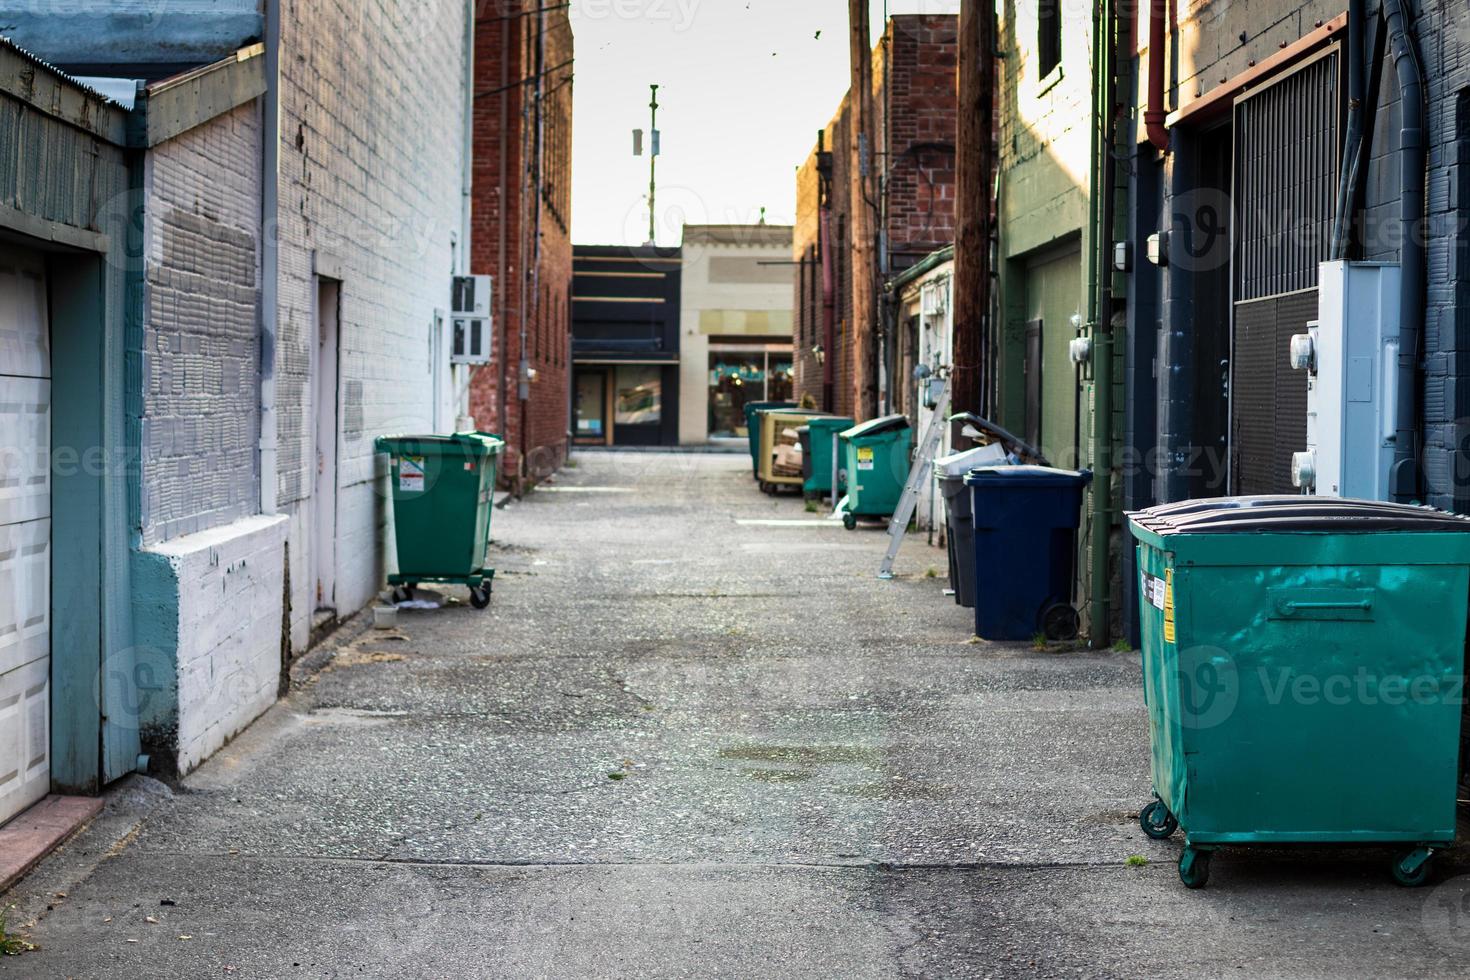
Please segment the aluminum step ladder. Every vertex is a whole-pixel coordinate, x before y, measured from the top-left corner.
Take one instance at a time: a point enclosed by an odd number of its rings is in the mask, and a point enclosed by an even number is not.
[[[889,545],[880,567],[878,578],[888,580],[893,578],[893,566],[922,493],[932,475],[934,458],[943,436],[951,401],[951,387],[949,379],[944,379],[942,389],[916,453],[904,490],[889,523]]]

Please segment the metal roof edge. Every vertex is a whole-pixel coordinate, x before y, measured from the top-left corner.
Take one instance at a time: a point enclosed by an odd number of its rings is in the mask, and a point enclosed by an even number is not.
[[[82,129],[114,145],[126,146],[128,112],[126,108],[57,67],[22,47],[8,36],[0,35],[0,90],[43,113],[69,125]],[[49,84],[45,83],[34,68],[49,76]]]

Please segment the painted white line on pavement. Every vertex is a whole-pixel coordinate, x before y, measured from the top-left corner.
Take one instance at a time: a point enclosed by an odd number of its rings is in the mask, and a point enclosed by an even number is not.
[[[841,524],[827,519],[790,519],[786,520],[778,519],[737,519],[735,523],[744,526],[795,527],[841,527]]]
[[[586,493],[628,493],[635,492],[635,488],[627,487],[574,486],[541,486],[536,488],[536,492]]]

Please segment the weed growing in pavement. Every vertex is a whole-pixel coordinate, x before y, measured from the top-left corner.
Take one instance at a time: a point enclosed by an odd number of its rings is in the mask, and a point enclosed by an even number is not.
[[[1037,632],[1032,638],[1032,649],[1038,651],[1046,651],[1048,648],[1048,640],[1044,633]]]
[[[12,905],[8,909],[0,908],[0,955],[9,956],[17,956],[38,949],[35,945],[13,934],[8,931],[8,914],[16,907]]]
[[[1126,866],[1135,868],[1147,866],[1149,862],[1145,856],[1135,854],[1129,856],[1125,862]]]
[[[815,501],[807,500],[805,504],[805,512],[810,513],[818,513],[819,508]]]
[[[1133,652],[1133,646],[1125,639],[1118,639],[1112,646],[1112,651],[1116,653],[1129,653]]]
[[[936,566],[929,566],[924,573],[925,578],[933,579],[938,577],[939,572]]]

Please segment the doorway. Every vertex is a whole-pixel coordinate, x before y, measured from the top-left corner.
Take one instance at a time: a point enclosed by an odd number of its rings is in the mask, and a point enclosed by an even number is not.
[[[1065,252],[1045,254],[1029,261],[1025,270],[1026,373],[1026,434],[1058,465],[1071,465],[1077,460],[1078,430],[1078,385],[1069,350],[1071,341],[1077,336],[1076,320],[1082,288],[1080,250],[1071,246]]]
[[[335,580],[337,518],[338,422],[341,281],[319,277],[317,284],[317,340],[314,369],[314,479],[311,501],[311,576],[314,608],[317,613],[336,613]]]

